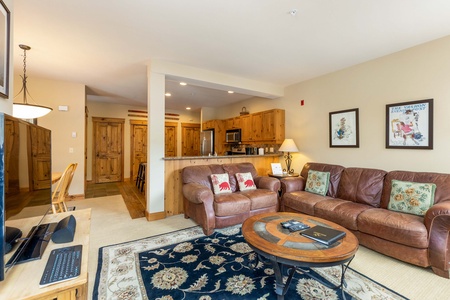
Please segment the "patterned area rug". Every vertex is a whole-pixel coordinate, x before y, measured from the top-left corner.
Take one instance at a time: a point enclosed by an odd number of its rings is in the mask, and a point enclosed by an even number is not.
[[[277,299],[274,289],[274,275],[270,266],[257,261],[257,256],[244,241],[239,225],[218,231],[206,238],[201,229],[196,227],[131,242],[104,247],[99,250],[99,262],[92,299],[159,299],[163,300],[196,299],[204,300],[215,299]],[[344,290],[346,299],[406,299],[406,298],[364,276],[349,267],[345,276],[347,285]],[[286,294],[285,299],[342,299],[341,290],[333,290],[297,271]],[[340,267],[316,268],[309,271],[334,285],[338,284],[341,271]],[[249,265],[256,265],[253,269]]]

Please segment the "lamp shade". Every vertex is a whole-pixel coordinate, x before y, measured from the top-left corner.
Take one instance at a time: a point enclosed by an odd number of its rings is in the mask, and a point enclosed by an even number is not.
[[[285,139],[284,141],[278,150],[278,151],[287,152],[297,152],[299,151],[293,139]]]
[[[52,111],[52,108],[47,107],[38,105],[34,105],[22,103],[13,103],[13,117],[19,118],[22,119],[33,119],[41,117],[47,114]]]

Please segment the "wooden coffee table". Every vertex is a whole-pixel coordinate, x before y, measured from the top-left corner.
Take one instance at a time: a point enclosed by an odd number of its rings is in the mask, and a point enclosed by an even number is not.
[[[359,246],[359,242],[353,233],[341,226],[332,222],[319,218],[303,214],[279,212],[277,213],[263,213],[249,218],[243,223],[242,230],[243,235],[246,241],[249,245],[258,255],[259,259],[265,262],[270,262],[274,270],[276,282],[275,290],[279,300],[282,300],[288,289],[293,276],[297,269],[303,269],[314,267],[327,267],[341,265],[342,271],[340,285],[336,286],[330,286],[310,274],[310,272],[303,272],[307,275],[331,288],[336,289],[341,288],[342,294],[344,298],[343,286],[345,283],[345,273]],[[280,222],[291,220],[295,219],[312,227],[318,225],[334,228],[345,232],[346,236],[337,242],[329,246],[321,244],[301,235],[301,231],[291,232],[281,226]],[[288,278],[285,284],[283,282],[283,273],[287,269]]]

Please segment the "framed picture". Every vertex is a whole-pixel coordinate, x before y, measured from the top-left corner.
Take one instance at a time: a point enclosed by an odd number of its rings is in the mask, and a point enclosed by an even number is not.
[[[352,109],[333,112],[329,112],[329,132],[330,136],[329,139],[330,147],[352,147],[359,148],[359,110],[357,107],[356,109]]]
[[[10,38],[10,11],[2,0],[0,0],[1,5],[0,6],[0,96],[4,98],[9,98],[9,76]]]
[[[272,173],[272,174],[277,175],[281,175],[283,174],[282,170],[281,163],[271,163]]]
[[[386,148],[407,149],[433,149],[433,99],[428,99],[424,100],[406,102],[386,105]]]

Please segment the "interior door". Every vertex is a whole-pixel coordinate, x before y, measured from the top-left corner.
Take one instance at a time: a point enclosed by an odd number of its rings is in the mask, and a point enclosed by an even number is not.
[[[182,156],[200,156],[200,124],[186,123],[181,123],[182,131]]]
[[[165,157],[173,157],[177,156],[177,131],[178,123],[174,122],[165,122]]]
[[[31,146],[31,153],[29,153],[28,157],[31,157],[32,167],[32,173],[30,186],[31,186],[33,190],[48,189],[50,188],[51,168],[51,131],[41,128],[32,126],[33,127],[28,127],[29,129],[28,135]]]
[[[131,139],[130,143],[131,147],[130,156],[131,160],[130,169],[130,180],[135,182],[138,172],[139,164],[142,163],[147,162],[147,120],[130,120],[131,135]]]
[[[124,130],[124,119],[114,118],[105,118],[93,117],[93,169],[93,178],[95,183],[101,183],[123,181],[123,168],[124,157],[123,152]]]

